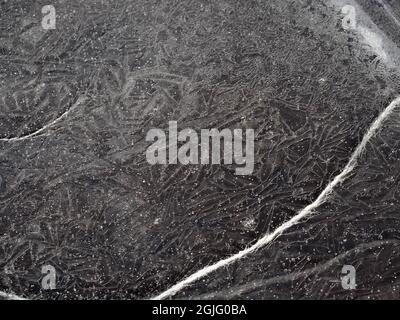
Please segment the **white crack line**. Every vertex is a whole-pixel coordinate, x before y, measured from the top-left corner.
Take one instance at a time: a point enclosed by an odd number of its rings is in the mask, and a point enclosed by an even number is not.
[[[0,291],[0,297],[5,299],[8,300],[26,300],[25,298],[18,296],[14,294],[10,294],[2,291]]]
[[[396,15],[393,11],[391,7],[387,4],[385,0],[377,0],[383,7],[388,14],[395,23],[400,27],[400,21]]]
[[[21,141],[37,136],[45,131],[68,116],[68,114],[75,110],[78,106],[87,100],[87,97],[79,97],[77,101],[75,102],[73,106],[72,106],[60,116],[51,122],[34,132],[24,136],[8,138],[0,138],[0,141],[7,142],[12,142]]]
[[[400,97],[397,97],[394,101],[389,104],[372,124],[355,150],[341,173],[336,176],[325,188],[317,198],[316,200],[304,208],[289,220],[278,227],[271,233],[264,236],[253,245],[227,258],[221,260],[212,265],[204,267],[171,287],[151,300],[159,300],[173,296],[188,285],[223,267],[224,267],[252,253],[268,244],[281,235],[285,231],[293,226],[306,217],[310,216],[316,208],[325,203],[337,185],[343,182],[356,166],[359,158],[365,150],[367,144],[383,125],[385,121],[400,104]]]
[[[348,255],[355,254],[386,245],[391,244],[399,244],[399,240],[384,240],[382,241],[375,241],[361,244],[358,246],[332,258],[324,263],[318,265],[305,270],[288,274],[276,276],[275,277],[263,280],[256,280],[230,289],[203,295],[192,298],[195,300],[226,299],[234,299],[240,297],[240,295],[251,291],[261,287],[266,287],[275,284],[280,284],[295,281],[302,278],[307,278],[325,271],[337,264]]]

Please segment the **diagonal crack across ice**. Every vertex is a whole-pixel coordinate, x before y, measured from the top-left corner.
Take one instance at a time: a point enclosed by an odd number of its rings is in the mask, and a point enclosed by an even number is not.
[[[57,118],[34,132],[23,136],[18,137],[4,138],[0,138],[0,141],[8,142],[12,142],[21,141],[37,136],[53,126],[54,125],[64,119],[70,113],[73,111],[80,105],[87,100],[87,97],[79,97],[78,99],[70,108]]]
[[[26,300],[25,298],[18,296],[14,294],[7,293],[2,291],[0,291],[0,298],[2,298],[8,300]]]
[[[265,287],[274,284],[280,284],[295,281],[301,278],[305,278],[317,275],[327,270],[351,254],[355,254],[386,245],[390,245],[391,244],[396,245],[400,244],[398,240],[382,240],[364,243],[336,256],[325,262],[305,270],[277,276],[263,280],[254,281],[229,289],[202,295],[194,298],[196,300],[223,299],[234,299],[245,293],[260,287]]]
[[[271,233],[265,235],[261,238],[253,245],[227,258],[221,260],[212,265],[207,266],[199,270],[171,287],[157,296],[152,298],[152,300],[161,300],[174,295],[188,285],[223,267],[224,267],[235,261],[239,260],[263,247],[281,235],[285,231],[312,214],[314,210],[327,201],[336,186],[343,182],[356,166],[360,157],[365,150],[367,145],[370,140],[381,128],[387,119],[400,104],[400,97],[395,98],[382,112],[371,125],[363,137],[361,142],[354,151],[345,167],[325,188],[319,195],[316,200],[301,210],[289,220],[282,224]]]
[[[391,19],[399,26],[400,26],[400,21],[399,19],[393,11],[393,10],[385,0],[377,0],[383,7]]]

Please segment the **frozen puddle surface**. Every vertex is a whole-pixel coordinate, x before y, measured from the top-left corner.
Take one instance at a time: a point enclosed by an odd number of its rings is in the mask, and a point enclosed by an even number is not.
[[[23,0],[16,4],[6,2],[1,11],[0,40],[0,289],[2,298],[12,298],[7,293],[31,299],[81,298],[86,299],[122,298],[126,299],[161,298],[302,298],[378,298],[394,296],[398,288],[396,274],[399,264],[397,246],[400,231],[394,212],[398,211],[398,147],[397,112],[389,113],[400,90],[397,68],[399,38],[396,29],[397,5],[387,0],[374,11],[364,2],[345,3],[355,8],[356,28],[344,30],[342,22],[346,15],[339,1],[252,1],[220,1],[214,3],[159,1],[104,1],[90,5],[82,1],[54,1],[57,14],[57,29],[45,31],[40,27],[41,8]],[[179,129],[252,128],[255,134],[255,166],[251,175],[237,176],[232,165],[150,165],[146,160],[146,134],[152,127],[167,130],[169,121],[177,121]],[[346,265],[356,269],[356,289],[346,290],[341,283],[341,270]],[[43,270],[54,270],[57,276],[55,291],[43,288]]]
[[[226,266],[233,262],[242,258],[267,245],[280,235],[293,226],[314,213],[315,210],[327,201],[332,194],[335,187],[344,182],[349,175],[357,166],[359,159],[366,150],[367,145],[370,141],[382,127],[387,119],[400,107],[400,97],[398,97],[383,111],[370,127],[350,158],[349,161],[342,171],[331,181],[313,203],[312,203],[303,209],[288,221],[284,223],[272,232],[264,236],[253,245],[226,259],[221,260],[213,265],[206,267],[173,286],[169,289],[158,296],[154,299],[162,299],[174,295],[188,285],[204,277],[210,273]]]

